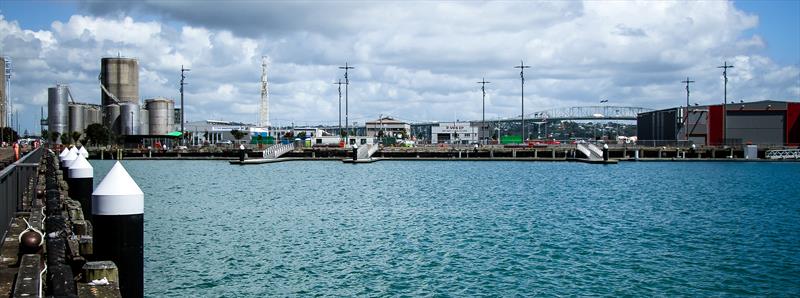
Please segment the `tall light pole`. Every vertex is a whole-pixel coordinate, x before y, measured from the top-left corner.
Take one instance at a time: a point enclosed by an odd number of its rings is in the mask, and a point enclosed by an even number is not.
[[[354,69],[354,67],[348,65],[347,61],[345,65],[346,66],[340,66],[339,69],[344,69],[345,71],[345,88],[346,86],[345,95],[345,130],[348,131],[348,137],[349,135],[349,128],[348,124],[349,118],[348,93],[349,81],[348,70],[350,69]]]
[[[687,77],[685,81],[681,81],[681,83],[685,83],[686,85],[685,90],[686,88],[686,109],[684,117],[684,127],[686,134],[685,133],[687,142],[689,139],[689,130],[688,121],[689,113],[690,99],[689,101],[690,93],[690,84],[696,82],[689,79],[691,78]]]
[[[189,83],[185,83],[185,77],[186,79],[185,72],[187,72],[191,70],[186,68],[182,65],[181,66],[181,78],[180,85],[181,107],[181,120],[180,118],[181,124],[181,145],[184,145],[184,138],[185,140],[184,133],[185,135],[184,128],[185,119],[184,98],[184,86],[188,84]],[[169,111],[173,113],[175,112],[173,111]]]
[[[725,144],[727,135],[726,136],[727,130],[727,122],[726,124],[727,110],[726,106],[727,104],[727,81],[728,83],[727,74],[727,69],[735,67],[732,65],[728,65],[726,60],[723,65],[716,68],[723,68],[724,86],[724,101],[722,106],[723,110],[723,118],[722,116],[723,127],[722,138],[723,144]]]
[[[526,68],[530,68],[530,66],[526,65],[525,66],[522,60],[521,61],[520,65],[516,66],[513,67],[515,68],[519,68],[520,70],[521,86],[521,112],[522,110],[521,117],[521,137],[524,144],[525,138],[524,117],[524,81],[525,83],[524,74],[524,69]]]
[[[341,85],[346,84],[339,79],[337,83],[333,83],[338,85],[339,102],[338,121],[338,133],[341,138],[342,129],[341,114],[341,102],[342,94]]]
[[[478,82],[477,83],[481,84],[482,98],[482,114],[481,129],[480,134],[482,138],[482,143],[485,144],[485,127],[486,129],[485,122],[485,94],[486,96],[485,88],[485,84],[491,83],[487,81],[485,81],[485,78],[482,78],[482,81]]]

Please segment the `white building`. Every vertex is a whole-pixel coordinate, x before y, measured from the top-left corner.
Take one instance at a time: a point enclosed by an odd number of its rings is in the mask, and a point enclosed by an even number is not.
[[[468,122],[445,122],[431,127],[431,143],[434,144],[440,143],[455,144],[467,144],[476,143],[480,140],[478,133],[480,126],[473,126]]]
[[[385,136],[397,137],[398,134],[402,134],[404,136],[409,136],[411,129],[410,124],[394,119],[390,117],[384,117],[379,119],[371,121],[367,121],[365,124],[366,132],[367,137],[377,137],[380,131],[383,131]]]

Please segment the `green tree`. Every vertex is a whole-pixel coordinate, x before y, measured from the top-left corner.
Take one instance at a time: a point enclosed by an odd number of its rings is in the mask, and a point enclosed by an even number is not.
[[[78,144],[79,141],[82,135],[82,133],[80,132],[74,131],[70,133],[71,139],[73,140],[73,144]]]
[[[68,145],[72,144],[72,140],[69,134],[64,134],[60,136],[61,143],[64,145]]]
[[[59,140],[60,134],[59,132],[55,131],[49,133],[48,137],[51,143],[55,143]]]
[[[230,132],[234,138],[235,139],[237,140],[237,143],[239,143],[239,140],[243,138],[243,137],[247,135],[247,132],[241,130],[235,129],[234,129],[230,131]]]
[[[111,131],[106,127],[101,124],[96,123],[88,126],[85,131],[85,136],[84,140],[87,144],[98,145],[108,145],[112,137]]]
[[[2,130],[2,141],[4,142],[11,143],[16,141],[19,139],[19,135],[16,131],[9,127],[3,127]]]
[[[306,136],[306,132],[304,131],[300,131],[302,132],[298,133],[297,137],[301,139],[305,140]]]

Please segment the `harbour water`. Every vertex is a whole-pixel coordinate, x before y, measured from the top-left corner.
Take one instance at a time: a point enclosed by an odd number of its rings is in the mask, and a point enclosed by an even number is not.
[[[725,296],[740,295],[791,296],[800,295],[800,163],[658,162],[627,162],[608,167],[576,163],[514,162],[383,161],[371,164],[347,165],[337,161],[289,162],[251,166],[232,166],[223,161],[123,161],[124,165],[145,192],[145,291],[148,296],[194,296],[241,297],[330,295],[335,296],[439,295],[470,296],[485,294],[494,296],[539,295]],[[104,176],[114,161],[95,160],[95,184]]]

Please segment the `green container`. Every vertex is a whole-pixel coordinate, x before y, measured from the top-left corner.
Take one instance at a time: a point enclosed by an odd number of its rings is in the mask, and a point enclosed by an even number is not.
[[[503,144],[521,144],[522,142],[522,137],[518,135],[505,135],[500,137],[500,143]]]

